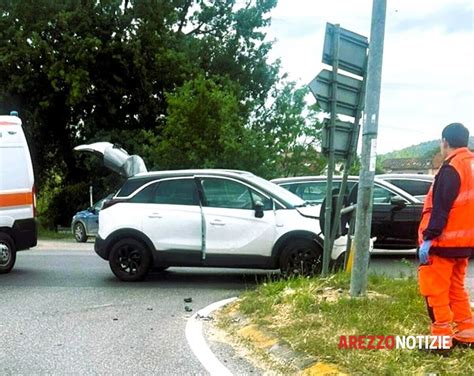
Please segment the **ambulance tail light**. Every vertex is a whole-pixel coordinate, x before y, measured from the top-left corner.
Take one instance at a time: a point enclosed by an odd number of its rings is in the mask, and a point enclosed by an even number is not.
[[[37,186],[33,185],[32,190],[32,198],[33,210],[33,214],[35,218],[38,216],[37,208],[36,191],[36,187]]]

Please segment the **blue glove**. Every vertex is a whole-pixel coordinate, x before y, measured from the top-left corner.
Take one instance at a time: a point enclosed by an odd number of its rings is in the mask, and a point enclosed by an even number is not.
[[[424,240],[419,249],[419,254],[420,264],[428,264],[428,258],[429,252],[432,242],[431,240]]]

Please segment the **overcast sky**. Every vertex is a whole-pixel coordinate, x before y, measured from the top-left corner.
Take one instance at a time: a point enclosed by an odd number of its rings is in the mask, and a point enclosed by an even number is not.
[[[379,125],[378,153],[383,153],[433,139],[439,139],[442,128],[449,123],[457,121],[465,124],[474,136],[474,0],[388,0],[387,10]],[[326,66],[321,62],[324,35],[326,22],[338,23],[345,28],[370,38],[370,25],[372,0],[280,0],[272,13],[272,24],[268,31],[268,38],[276,40],[271,57],[281,58],[283,70],[289,73],[290,78],[306,85]]]

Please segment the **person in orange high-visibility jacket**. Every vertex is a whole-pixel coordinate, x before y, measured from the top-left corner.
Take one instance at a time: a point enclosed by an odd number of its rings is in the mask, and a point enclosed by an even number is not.
[[[432,321],[430,334],[438,336],[449,336],[452,344],[460,344],[470,346],[474,345],[474,322],[470,304],[469,294],[464,285],[469,258],[474,255],[474,153],[468,149],[469,130],[460,123],[453,123],[444,128],[440,146],[442,155],[445,159],[437,174],[425,200],[419,231],[419,248],[420,265],[418,269],[418,275],[420,292],[426,299],[429,314]]]

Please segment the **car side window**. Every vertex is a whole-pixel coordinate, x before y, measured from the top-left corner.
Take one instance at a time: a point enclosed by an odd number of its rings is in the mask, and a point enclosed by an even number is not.
[[[281,185],[286,189],[297,195],[304,200],[310,203],[321,204],[326,197],[327,181],[315,181],[317,182],[301,183],[296,183]],[[356,182],[347,182],[347,187],[346,191],[349,193]],[[341,182],[333,182],[333,189],[340,189]]]
[[[373,204],[388,204],[391,202],[391,198],[395,196],[395,194],[386,189],[379,186],[375,185],[373,189]]]
[[[194,179],[175,179],[171,180],[166,180],[159,182],[152,199],[152,203],[158,204],[181,205],[199,205],[198,191]]]
[[[101,199],[103,200],[100,200],[94,204],[93,209],[96,212],[100,211],[104,203],[105,199]]]
[[[313,203],[321,203],[325,197],[326,193],[327,182],[318,182],[307,184],[301,187],[300,192],[301,193],[300,197],[304,200]]]
[[[205,205],[208,207],[225,208],[254,210],[254,201],[261,201],[264,205],[264,210],[272,208],[271,200],[255,192],[245,185],[232,180],[215,178],[204,178],[201,180],[205,198]]]
[[[321,182],[299,183],[285,184],[281,186],[286,189],[295,194],[304,200],[311,203],[321,203],[325,197],[326,191],[327,181],[319,181]]]
[[[157,185],[157,183],[153,183],[155,184],[151,184],[144,188],[136,194],[131,198],[130,198],[129,202],[136,203],[151,203],[153,196],[154,191]]]
[[[390,183],[400,188],[405,191],[414,196],[422,196],[427,195],[429,189],[432,183],[428,181],[414,180],[407,180],[401,179],[399,180],[395,179],[393,180],[389,180]]]
[[[273,208],[272,200],[268,198],[253,190],[250,190],[251,192],[252,199],[254,207],[257,201],[259,201],[263,203],[263,210],[272,210]]]

